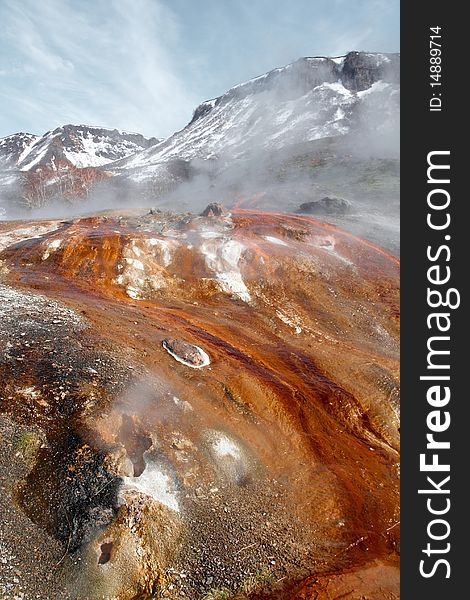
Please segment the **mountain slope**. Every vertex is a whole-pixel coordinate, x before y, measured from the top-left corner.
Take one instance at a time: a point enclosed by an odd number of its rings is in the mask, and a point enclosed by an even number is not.
[[[116,163],[113,170],[139,180],[151,177],[159,165],[174,158],[189,159],[239,158],[253,151],[271,151],[295,144],[357,131],[366,125],[368,129],[398,126],[399,55],[352,52],[343,57],[333,58],[322,57],[305,58],[234,87],[222,96],[202,103],[196,110],[191,121],[186,127],[155,146]]]

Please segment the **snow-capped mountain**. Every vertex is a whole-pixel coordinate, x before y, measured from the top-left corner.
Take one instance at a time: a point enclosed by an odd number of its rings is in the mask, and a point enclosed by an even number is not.
[[[79,125],[65,125],[40,137],[21,133],[0,140],[0,204],[6,213],[19,214],[26,208],[41,208],[51,203],[90,209],[129,204],[157,205],[197,211],[209,202],[222,200],[229,206],[255,206],[295,212],[299,205],[318,197],[341,195],[356,203],[368,201],[367,212],[375,205],[380,219],[385,206],[395,208],[398,202],[399,54],[352,52],[339,57],[306,57],[235,86],[222,95],[199,104],[186,127],[163,140],[109,129]],[[387,214],[387,224],[394,220]]]
[[[138,181],[153,177],[159,166],[172,159],[189,159],[239,158],[252,151],[275,150],[294,144],[345,134],[366,126],[372,131],[398,126],[399,85],[399,54],[352,52],[344,56],[335,58],[321,57],[303,58],[282,68],[278,68],[231,89],[220,97],[204,102],[196,108],[192,119],[186,127],[155,146],[110,165],[116,172]]]
[[[125,157],[147,148],[160,141],[156,138],[147,138],[137,133],[129,133],[117,130],[83,125],[66,125],[39,136],[23,133],[13,134],[0,140],[0,215],[5,213],[8,209],[27,207],[43,207],[51,202],[66,203],[88,196],[94,186],[110,175],[99,168],[111,162]]]
[[[65,125],[41,136],[36,136],[31,134],[19,133],[7,137],[0,140],[0,168],[15,168],[21,171],[29,171],[41,166],[54,167],[59,161],[65,161],[76,167],[98,167],[148,148],[158,142],[158,138],[148,138],[136,133],[129,133],[117,130],[83,125]]]

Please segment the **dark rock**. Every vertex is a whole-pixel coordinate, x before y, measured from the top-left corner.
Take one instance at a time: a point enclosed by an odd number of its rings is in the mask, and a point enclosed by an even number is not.
[[[206,101],[199,105],[195,110],[193,114],[193,116],[190,122],[190,124],[194,122],[200,118],[204,116],[213,109],[216,104],[218,99],[214,99],[213,101]]]
[[[7,168],[15,168],[20,156],[24,152],[25,148],[34,142],[39,137],[33,134],[20,132],[0,139],[0,162],[2,165],[2,169]]]
[[[201,214],[201,216],[208,217],[218,217],[223,216],[227,214],[227,211],[223,205],[219,203],[210,203],[204,210]]]
[[[191,164],[191,161],[180,158],[175,158],[171,160],[166,164],[167,172],[170,178],[175,181],[188,181],[197,174],[194,168]]]
[[[383,54],[359,52],[351,52],[346,55],[341,74],[341,79],[344,86],[353,91],[360,91],[368,89],[370,86],[380,80],[389,83],[399,83],[400,61],[400,54]]]
[[[346,213],[350,207],[350,203],[345,199],[334,197],[325,197],[321,199],[312,201],[301,204],[297,212],[304,213],[326,215],[337,215]]]
[[[141,475],[145,469],[145,464],[144,453],[152,446],[152,439],[131,416],[123,414],[122,419],[122,424],[118,436],[118,440],[123,444],[126,449],[128,458],[131,460],[133,467],[133,474],[136,478]]]

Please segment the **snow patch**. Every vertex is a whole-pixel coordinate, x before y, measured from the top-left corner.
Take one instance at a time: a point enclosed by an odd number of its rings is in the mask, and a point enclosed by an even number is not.
[[[380,92],[390,87],[390,84],[384,82],[380,80],[372,84],[368,89],[357,92],[357,96],[360,98],[364,98],[364,97],[375,93]]]
[[[346,88],[344,87],[342,83],[338,81],[339,82],[328,83],[324,83],[320,86],[318,87],[322,87],[326,89],[329,89],[345,97],[350,97],[352,96],[352,92]]]
[[[46,144],[43,149],[33,158],[27,164],[23,165],[20,169],[21,171],[25,171],[29,170],[42,160],[41,159],[46,155],[48,148]],[[31,150],[26,157],[27,158],[31,153],[32,155],[32,148]]]
[[[227,94],[231,91],[233,90],[242,88],[251,84],[254,82],[263,80],[267,78],[270,74],[277,72],[281,72],[284,68],[279,68],[255,77],[251,79],[236,85],[231,88]]]
[[[367,53],[366,56],[375,59],[377,65],[379,65],[382,63],[390,63],[391,59],[386,55],[382,53]]]
[[[338,121],[344,118],[345,117],[345,113],[343,109],[340,107],[338,107],[335,113],[334,117],[334,121]]]
[[[12,175],[2,173],[0,176],[0,185],[4,186],[8,186],[13,184],[16,182],[17,178],[16,174],[10,174]]]
[[[344,63],[346,56],[340,56],[338,57],[334,57],[330,59],[336,64],[342,66]]]
[[[216,104],[218,98],[217,97],[203,102],[202,102],[200,106],[207,106],[211,108],[214,108]]]
[[[35,144],[40,138],[38,136],[34,136],[29,144],[27,144],[18,158],[17,163],[18,164],[22,162],[27,156],[30,152]]]

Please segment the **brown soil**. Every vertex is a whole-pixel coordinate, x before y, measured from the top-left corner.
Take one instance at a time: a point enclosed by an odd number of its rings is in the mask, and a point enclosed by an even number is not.
[[[252,582],[252,595],[260,592],[259,573],[270,573],[262,585],[270,598],[338,598],[347,593],[376,600],[396,598],[396,554],[398,542],[398,353],[399,309],[398,260],[377,247],[305,217],[238,211],[232,217],[181,219],[160,215],[104,217],[59,224],[57,231],[8,246],[0,256],[10,286],[32,289],[64,304],[48,300],[34,312],[37,296],[18,296],[16,314],[0,330],[5,350],[0,362],[0,411],[25,427],[37,427],[48,442],[30,475],[22,474],[23,508],[36,528],[61,543],[69,567],[64,579],[90,580],[103,597],[201,597],[209,589],[226,587],[234,594]],[[122,477],[144,478],[149,464],[158,466],[173,488],[180,512],[139,491],[121,493]],[[211,365],[197,370],[175,361],[161,344],[166,339],[176,339],[203,349],[211,357]],[[99,597],[84,583],[74,598]],[[17,224],[3,224],[4,233],[11,235]]]

